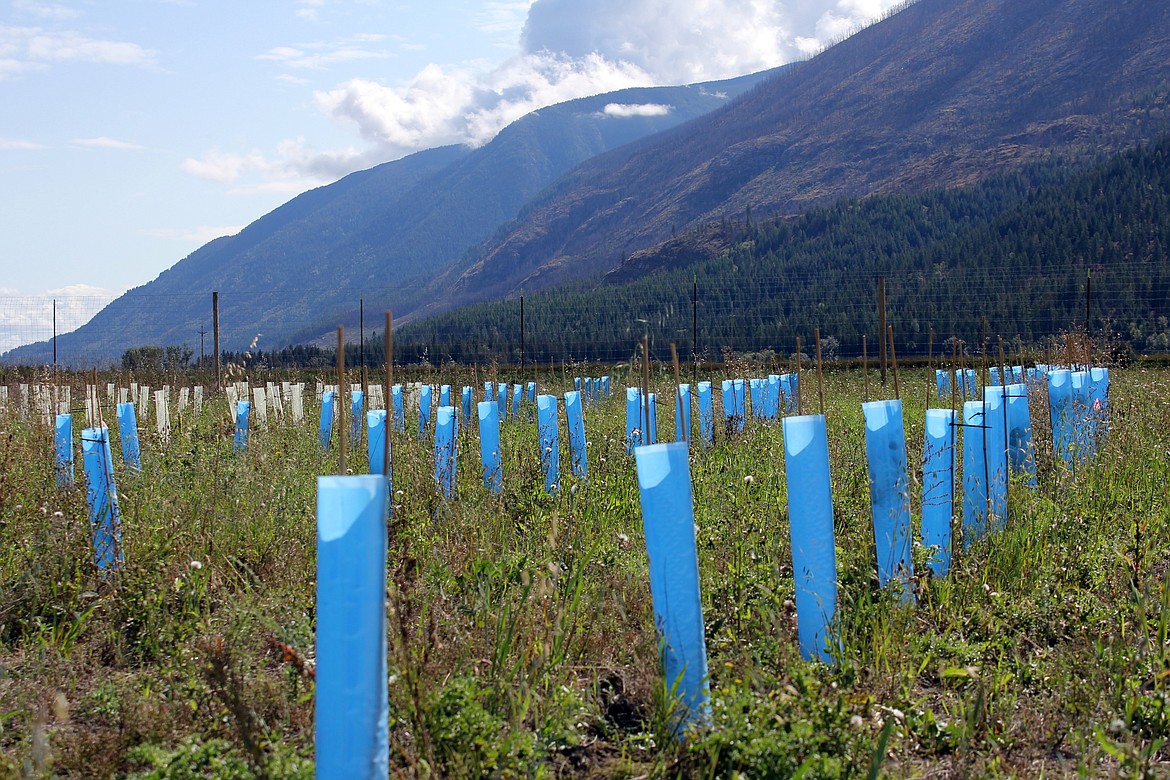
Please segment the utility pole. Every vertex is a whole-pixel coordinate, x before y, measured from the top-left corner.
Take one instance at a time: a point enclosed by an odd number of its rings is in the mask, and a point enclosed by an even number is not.
[[[359,296],[359,330],[360,334],[359,347],[361,356],[360,360],[361,374],[361,385],[363,396],[365,400],[368,390],[367,371],[364,347],[364,298]]]
[[[200,335],[200,371],[204,368],[205,353],[204,350],[204,339],[206,332],[205,327],[201,326],[199,333]]]
[[[880,362],[880,373],[881,383],[885,386],[887,371],[887,333],[886,310],[886,281],[884,276],[880,276],[878,280],[878,308],[879,330]]]
[[[988,338],[987,334],[988,328],[987,318],[984,314],[981,318],[982,322],[981,366],[982,380],[984,386],[990,384],[990,379],[988,371],[987,358],[987,342]]]
[[[1085,314],[1085,338],[1086,362],[1089,363],[1092,352],[1092,346],[1090,336],[1090,320],[1091,298],[1091,270],[1086,270],[1086,291]]]
[[[1086,271],[1086,285],[1085,326],[1087,332],[1089,327],[1091,301],[1091,271]]]
[[[53,415],[59,413],[58,402],[58,397],[57,354],[56,300],[54,297],[52,306],[53,314],[53,388],[52,392],[53,398]]]
[[[696,388],[694,392],[697,392],[697,368],[698,364],[697,323],[697,274],[693,280],[692,303],[692,383]]]
[[[218,291],[212,292],[213,318],[213,338],[214,356],[213,360],[215,379],[215,387],[217,391],[222,390],[220,340],[219,317]]]

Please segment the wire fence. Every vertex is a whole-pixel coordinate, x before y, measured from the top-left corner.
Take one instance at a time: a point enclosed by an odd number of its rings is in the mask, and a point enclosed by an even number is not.
[[[818,329],[826,359],[878,356],[883,332],[876,278],[859,279],[847,289],[831,290],[816,301],[801,293],[823,282],[825,269],[807,269],[782,279],[743,275],[741,286],[720,286],[701,279],[648,293],[635,286],[594,286],[519,296],[422,319],[410,315],[396,320],[395,360],[404,363],[518,363],[577,361],[617,362],[628,360],[647,334],[655,359],[668,359],[672,342],[683,359],[719,360],[730,354],[787,357],[798,350],[812,356]],[[1045,346],[1065,332],[1086,333],[1098,346],[1134,354],[1170,354],[1170,271],[1138,259],[1093,269],[1072,260],[1039,268],[1023,264],[992,276],[965,270],[967,278],[958,286],[941,268],[934,277],[919,270],[889,273],[885,278],[885,325],[893,328],[895,348],[902,357],[949,354],[959,341],[970,355],[1003,337],[1010,354]],[[0,355],[22,344],[37,344],[0,357],[0,362],[80,368],[120,364],[126,350],[147,345],[184,347],[192,361],[210,362],[214,353],[214,319],[211,292],[155,296],[142,289],[129,292],[112,307],[96,296],[0,296]],[[341,323],[354,350],[364,341],[368,365],[381,365],[382,296],[361,290],[295,288],[275,290],[239,289],[219,292],[220,349],[240,359],[295,365],[325,364]],[[306,303],[325,290],[348,303],[323,316]],[[88,321],[83,333],[69,332]]]
[[[22,345],[51,341],[55,333],[67,333],[76,329],[88,322],[109,303],[109,297],[88,295],[38,296],[24,296],[0,294],[0,355]]]
[[[1170,352],[1170,272],[1150,268],[1150,262],[1134,261],[1086,271],[1084,264],[1070,262],[1059,268],[1018,267],[995,275],[965,272],[970,277],[957,284],[942,269],[933,276],[917,271],[895,271],[885,277],[885,317],[880,312],[877,278],[868,278],[811,299],[803,290],[823,289],[824,269],[809,269],[780,278],[741,277],[742,284],[718,289],[701,279],[654,292],[601,287],[584,294],[559,292],[529,297],[524,303],[522,340],[520,300],[486,305],[473,312],[455,312],[405,326],[395,337],[395,348],[403,360],[478,362],[499,358],[508,363],[570,359],[609,362],[629,359],[644,335],[649,336],[653,355],[661,360],[675,343],[681,355],[712,361],[727,355],[775,354],[786,357],[800,349],[811,354],[818,330],[828,359],[876,356],[887,327],[893,328],[897,352],[908,357],[947,354],[957,347],[970,355],[1003,338],[1010,353],[1045,348],[1064,333],[1085,334],[1100,347],[1128,354],[1165,354]]]

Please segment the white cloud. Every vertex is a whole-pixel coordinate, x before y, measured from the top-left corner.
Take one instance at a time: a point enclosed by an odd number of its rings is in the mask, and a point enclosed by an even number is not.
[[[79,10],[62,5],[38,2],[34,0],[13,0],[12,7],[15,11],[39,18],[60,21],[71,20],[77,18],[82,15]]]
[[[50,297],[63,298],[98,298],[112,300],[122,294],[120,291],[114,291],[83,283],[79,283],[46,290],[42,295]]]
[[[21,139],[16,139],[0,137],[0,150],[38,150],[48,148],[41,144]]]
[[[28,40],[28,56],[35,61],[76,61],[98,63],[130,65],[145,65],[154,63],[155,53],[134,43],[94,39],[72,32],[38,34]]]
[[[141,150],[145,148],[141,145],[104,136],[86,139],[74,139],[71,143],[78,146],[93,148],[100,148],[122,150]]]
[[[609,103],[604,108],[602,113],[606,116],[619,118],[640,117],[651,117],[666,116],[672,111],[673,107],[667,104],[627,104]]]
[[[686,83],[728,77],[770,68],[807,56],[806,41],[815,40],[818,46],[895,6],[898,0],[844,0],[812,2],[801,0],[597,0],[536,0],[530,9],[522,38],[526,52],[553,51],[576,57],[597,53],[609,59],[630,62],[651,74],[661,83]]]
[[[18,76],[25,73],[47,69],[44,64],[34,63],[8,58],[0,58],[0,79]]]
[[[276,46],[255,58],[274,63],[282,67],[297,69],[323,69],[336,64],[374,59],[383,59],[391,56],[386,51],[366,46],[366,44],[377,44],[385,40],[385,36],[378,34],[366,34],[362,33],[341,41],[327,41],[306,43],[295,46]]]
[[[0,25],[0,77],[16,75],[33,70],[42,70],[54,63],[76,62],[147,67],[155,65],[156,52],[134,43],[91,38],[73,31],[50,31],[37,27],[23,27]]]
[[[894,6],[899,0],[498,0],[485,3],[476,23],[487,34],[522,35],[524,52],[489,70],[428,64],[406,83],[388,84],[368,78],[355,78],[314,94],[317,104],[336,119],[354,125],[367,147],[317,152],[302,140],[287,141],[274,153],[228,154],[215,149],[183,163],[183,171],[214,181],[233,184],[233,192],[288,191],[333,180],[351,171],[426,148],[455,143],[479,146],[491,140],[505,126],[528,113],[551,104],[630,87],[715,80],[774,67],[807,56],[835,38]],[[334,63],[387,55],[369,44],[382,41],[382,36],[350,37],[340,42],[275,47],[259,57],[289,69],[323,68]],[[605,113],[615,117],[663,115],[668,105],[608,106]],[[303,9],[317,10],[325,0],[300,3]],[[296,78],[283,72],[278,78],[292,84]]]
[[[446,143],[484,144],[509,123],[532,110],[561,101],[633,86],[701,81],[735,76],[780,65],[808,55],[803,46],[811,39],[817,47],[891,8],[899,0],[824,0],[817,2],[761,0],[502,0],[488,4],[482,27],[489,29],[515,29],[520,14],[528,15],[523,28],[524,56],[514,57],[487,73],[428,65],[409,84],[393,86],[358,78],[317,94],[318,103],[335,117],[355,124],[362,136],[390,156]]]
[[[495,35],[506,35],[511,36],[513,41],[523,28],[529,10],[535,0],[498,0],[484,3],[482,8],[477,15],[476,26],[480,31]]]
[[[823,0],[819,2],[756,0],[502,0],[488,5],[486,27],[504,29],[522,13],[528,14],[523,29],[524,55],[510,59],[487,73],[428,65],[407,84],[391,86],[368,79],[355,79],[316,95],[319,104],[337,118],[354,123],[363,137],[390,156],[446,143],[484,144],[507,124],[533,110],[565,100],[629,87],[719,79],[774,67],[808,55],[804,47],[811,39],[817,47],[891,8],[899,0]]]
[[[437,145],[454,141],[456,135],[450,127],[474,99],[474,77],[468,72],[447,72],[437,65],[428,65],[404,88],[392,88],[368,79],[354,79],[334,90],[316,93],[317,102],[334,116],[355,122],[362,136],[373,143],[390,145],[405,149],[421,148],[423,144]]]
[[[311,80],[302,77],[294,76],[291,74],[283,73],[277,75],[275,78],[279,81],[294,86],[306,86],[312,83]]]
[[[296,16],[305,20],[314,22],[318,20],[319,16],[319,9],[325,5],[324,0],[298,0],[299,7],[294,12]]]
[[[180,165],[181,170],[196,177],[224,184],[234,184],[249,174],[258,174],[264,181],[260,184],[247,184],[233,187],[232,194],[252,194],[266,192],[300,192],[324,182],[333,181],[348,173],[376,164],[382,160],[382,155],[375,150],[364,151],[353,148],[320,153],[308,146],[302,138],[287,140],[278,145],[275,156],[269,158],[256,150],[247,154],[230,154],[214,148],[198,159],[189,158]]]
[[[72,331],[83,325],[121,293],[85,284],[75,284],[52,289],[33,295],[27,295],[11,288],[0,288],[0,354],[21,345],[49,339],[53,336],[54,300],[56,304],[56,322],[58,335]]]
[[[541,107],[589,95],[653,83],[649,75],[633,66],[592,55],[575,59],[544,53],[510,59],[491,72],[480,74],[465,70],[446,70],[436,65],[428,65],[407,86],[390,87],[366,79],[355,79],[335,89],[316,93],[319,104],[335,117],[353,122],[363,137],[392,155],[449,143],[463,143],[475,146],[488,142],[500,129],[526,114]]]
[[[353,123],[368,145],[363,149],[353,147],[319,152],[301,139],[284,141],[272,156],[256,150],[240,154],[211,149],[198,158],[187,158],[180,167],[185,173],[211,181],[233,185],[231,193],[298,192],[354,171],[425,148],[457,143],[479,146],[490,140],[506,125],[541,107],[589,95],[653,83],[649,75],[635,67],[593,56],[574,59],[542,53],[513,58],[487,73],[429,65],[404,86],[390,87],[368,79],[353,79],[332,90],[315,92],[317,103],[337,119]]]
[[[377,59],[389,57],[387,53],[357,48],[342,48],[318,53],[293,50],[274,51],[258,57],[276,62],[283,66],[293,68],[320,69],[338,63],[369,59]]]
[[[243,155],[222,152],[217,147],[205,153],[202,159],[189,158],[181,164],[180,169],[184,172],[196,177],[220,183],[230,183],[236,181],[244,170],[249,168],[262,169],[267,165],[263,157],[258,153]]]

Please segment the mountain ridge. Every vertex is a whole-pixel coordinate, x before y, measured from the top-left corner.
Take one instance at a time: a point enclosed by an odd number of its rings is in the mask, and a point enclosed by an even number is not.
[[[310,339],[338,322],[356,324],[359,295],[375,309],[406,305],[440,269],[462,257],[557,175],[591,155],[710,111],[756,83],[764,75],[751,74],[733,79],[675,87],[634,88],[569,101],[536,111],[504,128],[490,143],[475,149],[455,145],[427,150],[350,175],[334,183],[305,192],[247,226],[240,234],[211,241],[146,284],[127,292],[76,332],[57,337],[59,352],[84,364],[115,360],[125,348],[146,343],[190,343],[196,333],[210,326],[210,292],[219,291],[222,348],[239,350],[259,339],[265,346]],[[44,342],[15,349],[3,356],[6,362],[46,361],[52,349]],[[606,105],[657,104],[670,108],[650,115],[617,116],[606,113]]]
[[[427,314],[524,289],[535,290],[612,270],[630,252],[652,246],[677,230],[751,209],[760,214],[797,214],[807,207],[841,198],[973,183],[992,171],[1018,167],[1057,152],[1075,155],[1120,149],[1165,127],[1170,45],[1170,10],[1164,5],[1088,0],[920,0],[818,55],[794,72],[770,80],[721,111],[627,149],[588,160],[533,200],[522,217],[482,248],[470,269],[429,289]]]

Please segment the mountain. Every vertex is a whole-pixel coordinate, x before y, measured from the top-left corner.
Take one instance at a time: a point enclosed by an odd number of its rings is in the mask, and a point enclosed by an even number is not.
[[[211,329],[211,291],[219,292],[222,349],[244,349],[255,340],[263,349],[313,337],[341,322],[356,325],[359,295],[377,312],[384,308],[414,308],[423,285],[517,214],[525,202],[567,170],[586,159],[714,110],[759,82],[765,74],[754,74],[730,80],[685,86],[631,89],[575,100],[536,111],[511,124],[480,149],[452,146],[429,150],[350,175],[337,182],[300,195],[232,236],[211,241],[147,284],[123,294],[78,331],[58,337],[58,353],[79,366],[111,361],[128,347],[146,344],[198,344],[200,329]],[[52,351],[43,343],[19,348],[3,356],[6,362],[44,362]]]
[[[693,353],[715,361],[728,349],[742,354],[777,354],[784,366],[799,337],[813,355],[817,328],[841,356],[861,357],[867,335],[869,357],[876,359],[879,327],[874,293],[878,277],[886,278],[886,306],[898,356],[951,356],[951,336],[967,343],[966,358],[979,357],[985,319],[993,364],[1001,334],[1009,355],[1045,348],[1050,335],[1087,330],[1097,343],[1143,352],[1170,352],[1170,136],[1088,163],[1056,157],[964,186],[911,195],[894,194],[842,199],[812,208],[798,217],[709,222],[635,256],[598,283],[578,283],[524,296],[526,357],[531,363],[626,360],[647,333],[653,356],[669,365],[671,341],[677,343],[684,362]],[[520,301],[507,300],[466,306],[396,328],[395,349],[401,361],[520,362]]]
[[[726,85],[641,91],[565,104],[526,116],[480,150],[439,149],[358,174],[294,200],[240,233],[202,248],[151,283],[112,303],[91,325],[59,340],[59,352],[91,363],[93,353],[108,359],[130,344],[187,342],[209,323],[207,292],[219,289],[224,348],[241,350],[258,335],[261,349],[320,338],[337,323],[356,324],[359,297],[375,311],[392,306],[398,322],[408,323],[456,307],[603,277],[654,247],[717,222],[797,215],[842,200],[967,186],[999,173],[1053,159],[1072,165],[1133,147],[1170,129],[1170,4],[1133,0],[919,0],[797,66]],[[675,105],[667,116],[635,116],[616,122],[605,112],[609,103]],[[45,360],[43,345],[11,352],[17,361]],[[637,263],[619,273],[637,273]]]
[[[1127,0],[921,0],[832,47],[796,69],[776,75],[718,112],[584,162],[526,205],[519,217],[477,250],[468,266],[454,265],[418,298],[430,302],[420,315],[608,273],[630,255],[698,225],[731,217],[796,214],[842,198],[960,186],[1055,155],[1070,161],[1088,159],[1151,138],[1168,125],[1167,98],[1170,88],[1170,4]]]

